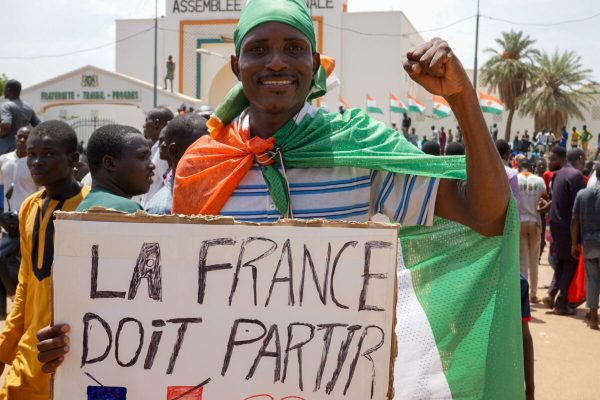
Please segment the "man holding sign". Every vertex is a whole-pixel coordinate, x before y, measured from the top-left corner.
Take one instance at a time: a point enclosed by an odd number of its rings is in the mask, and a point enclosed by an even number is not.
[[[338,219],[367,222],[374,214],[381,213],[405,226],[432,225],[435,216],[447,219],[428,232],[437,235],[425,244],[418,230],[402,229],[402,245],[408,268],[428,266],[432,276],[444,270],[436,267],[462,268],[468,266],[479,274],[493,274],[484,292],[477,284],[475,293],[486,293],[479,303],[493,302],[493,291],[508,285],[515,295],[500,299],[490,306],[493,314],[490,319],[518,314],[518,272],[514,269],[514,277],[506,277],[499,268],[518,264],[514,244],[514,207],[510,206],[508,219],[509,190],[503,167],[480,110],[477,96],[463,67],[445,41],[435,39],[408,52],[404,68],[411,78],[435,95],[442,96],[448,101],[462,128],[466,150],[466,170],[463,157],[428,157],[406,141],[401,134],[370,118],[360,110],[349,110],[343,114],[331,114],[313,107],[307,102],[326,94],[326,75],[333,71],[333,61],[317,54],[315,33],[309,11],[303,0],[250,0],[245,8],[235,33],[236,54],[231,58],[232,69],[240,81],[209,121],[211,135],[203,137],[190,147],[177,168],[173,205],[174,213],[225,215],[252,222],[274,221],[282,217]],[[452,312],[444,310],[439,317],[447,319],[427,327],[429,336],[435,336],[437,349],[422,348],[410,356],[399,356],[399,363],[408,358],[420,364],[396,375],[396,389],[403,398],[425,397],[447,398],[452,391],[465,398],[517,398],[522,392],[522,371],[519,367],[514,342],[520,340],[519,319],[504,326],[504,339],[490,338],[488,346],[496,348],[511,343],[498,358],[488,357],[486,361],[509,367],[506,376],[512,394],[499,393],[500,378],[490,379],[484,368],[465,380],[458,369],[443,372],[439,356],[435,356],[437,363],[422,355],[437,350],[448,363],[465,361],[459,344],[470,335],[471,329],[479,329],[480,318],[466,315],[468,322],[455,323],[466,310],[452,304]],[[68,326],[58,325],[40,331],[39,358],[47,372],[55,371],[66,352]],[[412,321],[399,315],[397,330],[404,349],[416,343],[421,332]],[[418,301],[427,312],[457,287],[449,284],[439,291],[433,287]],[[433,375],[444,377],[443,385],[431,384]],[[460,263],[467,249],[474,251],[470,259]],[[404,273],[402,284],[412,285],[409,273]],[[477,306],[474,316],[486,308]],[[466,186],[458,183],[468,176]],[[409,301],[415,297],[411,287]],[[417,297],[425,293],[416,288]],[[440,281],[455,275],[445,274]],[[427,394],[418,391],[426,386]]]

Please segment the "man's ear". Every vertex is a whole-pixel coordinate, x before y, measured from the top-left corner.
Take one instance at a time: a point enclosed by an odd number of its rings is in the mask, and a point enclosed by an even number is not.
[[[105,169],[109,171],[115,171],[117,167],[117,160],[115,160],[112,156],[108,155],[104,155],[102,159],[102,165],[103,169]]]
[[[71,163],[74,168],[78,163],[80,158],[80,156],[79,152],[74,152],[69,156],[70,160]]]
[[[321,66],[320,53],[316,52],[312,54],[313,60],[313,76],[317,74],[318,71]]]
[[[235,55],[231,55],[230,63],[231,65],[231,69],[234,74],[237,78],[239,81],[240,79],[240,75],[239,60],[239,56]]]
[[[167,147],[167,152],[173,166],[181,157],[182,153],[176,144],[176,143],[171,142]]]

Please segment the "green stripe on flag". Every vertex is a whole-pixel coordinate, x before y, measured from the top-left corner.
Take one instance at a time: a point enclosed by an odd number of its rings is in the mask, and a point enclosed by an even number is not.
[[[426,314],[434,335],[447,381],[454,399],[475,400],[481,399],[490,400],[524,399],[522,352],[518,243],[518,212],[512,199],[507,213],[504,237],[485,238],[465,227],[440,218],[436,219],[433,227],[402,227],[400,233],[403,256],[411,275],[416,295]],[[444,250],[428,247],[427,240],[433,236],[449,246]],[[452,266],[434,267],[447,257],[455,262]],[[513,340],[514,346],[506,346],[506,339]],[[495,244],[487,248],[484,242]],[[508,386],[502,382],[512,382]]]
[[[391,112],[396,113],[407,113],[407,109],[405,108],[398,107],[392,106],[390,109]]]
[[[502,112],[502,110],[493,107],[485,106],[481,106],[482,112],[494,114],[496,115],[500,115]]]
[[[378,114],[382,114],[383,116],[384,112],[378,107],[367,107],[367,112],[369,113]]]
[[[421,111],[419,107],[415,105],[410,105],[409,107],[409,111],[412,112],[421,113]]]
[[[433,110],[433,111],[435,115],[441,118],[448,117],[449,115],[449,113],[446,113],[440,110],[436,109]]]

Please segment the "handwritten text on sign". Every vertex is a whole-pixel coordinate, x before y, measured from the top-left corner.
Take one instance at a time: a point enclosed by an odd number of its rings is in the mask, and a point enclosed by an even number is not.
[[[124,222],[81,221],[60,219],[56,221],[56,246],[53,276],[55,322],[69,322],[72,328],[69,355],[56,377],[54,399],[197,399],[208,400],[283,399],[387,399],[394,309],[394,281],[397,249],[396,230],[388,227],[320,227],[283,225],[267,226],[161,223],[145,223],[135,219]]]

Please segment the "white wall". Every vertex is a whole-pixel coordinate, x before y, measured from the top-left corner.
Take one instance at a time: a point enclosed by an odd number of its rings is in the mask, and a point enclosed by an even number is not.
[[[116,71],[123,74],[134,77],[149,83],[153,83],[154,77],[154,19],[136,19],[132,20],[116,20],[116,27]],[[159,18],[158,22],[157,71],[157,80],[159,87],[163,87],[166,73],[166,62],[169,55],[173,56],[174,61],[178,64],[178,32],[169,25],[165,18]],[[175,72],[174,87],[177,91],[178,79],[178,68]]]
[[[406,93],[410,92],[422,98],[422,90],[414,85],[407,74],[403,71],[402,63],[406,53],[410,48],[423,42],[422,38],[418,35],[410,35],[415,30],[402,12],[374,12],[372,13],[346,13],[343,17],[343,26],[345,30],[342,37],[343,73],[341,88],[341,95],[351,107],[365,108],[367,94],[374,98],[380,108],[384,111],[385,115],[381,116],[377,115],[372,116],[388,123],[392,121],[399,122],[403,116],[397,114],[389,115],[389,93],[392,92],[407,104]],[[388,36],[370,36],[356,33],[349,30],[367,33],[380,33]]]

